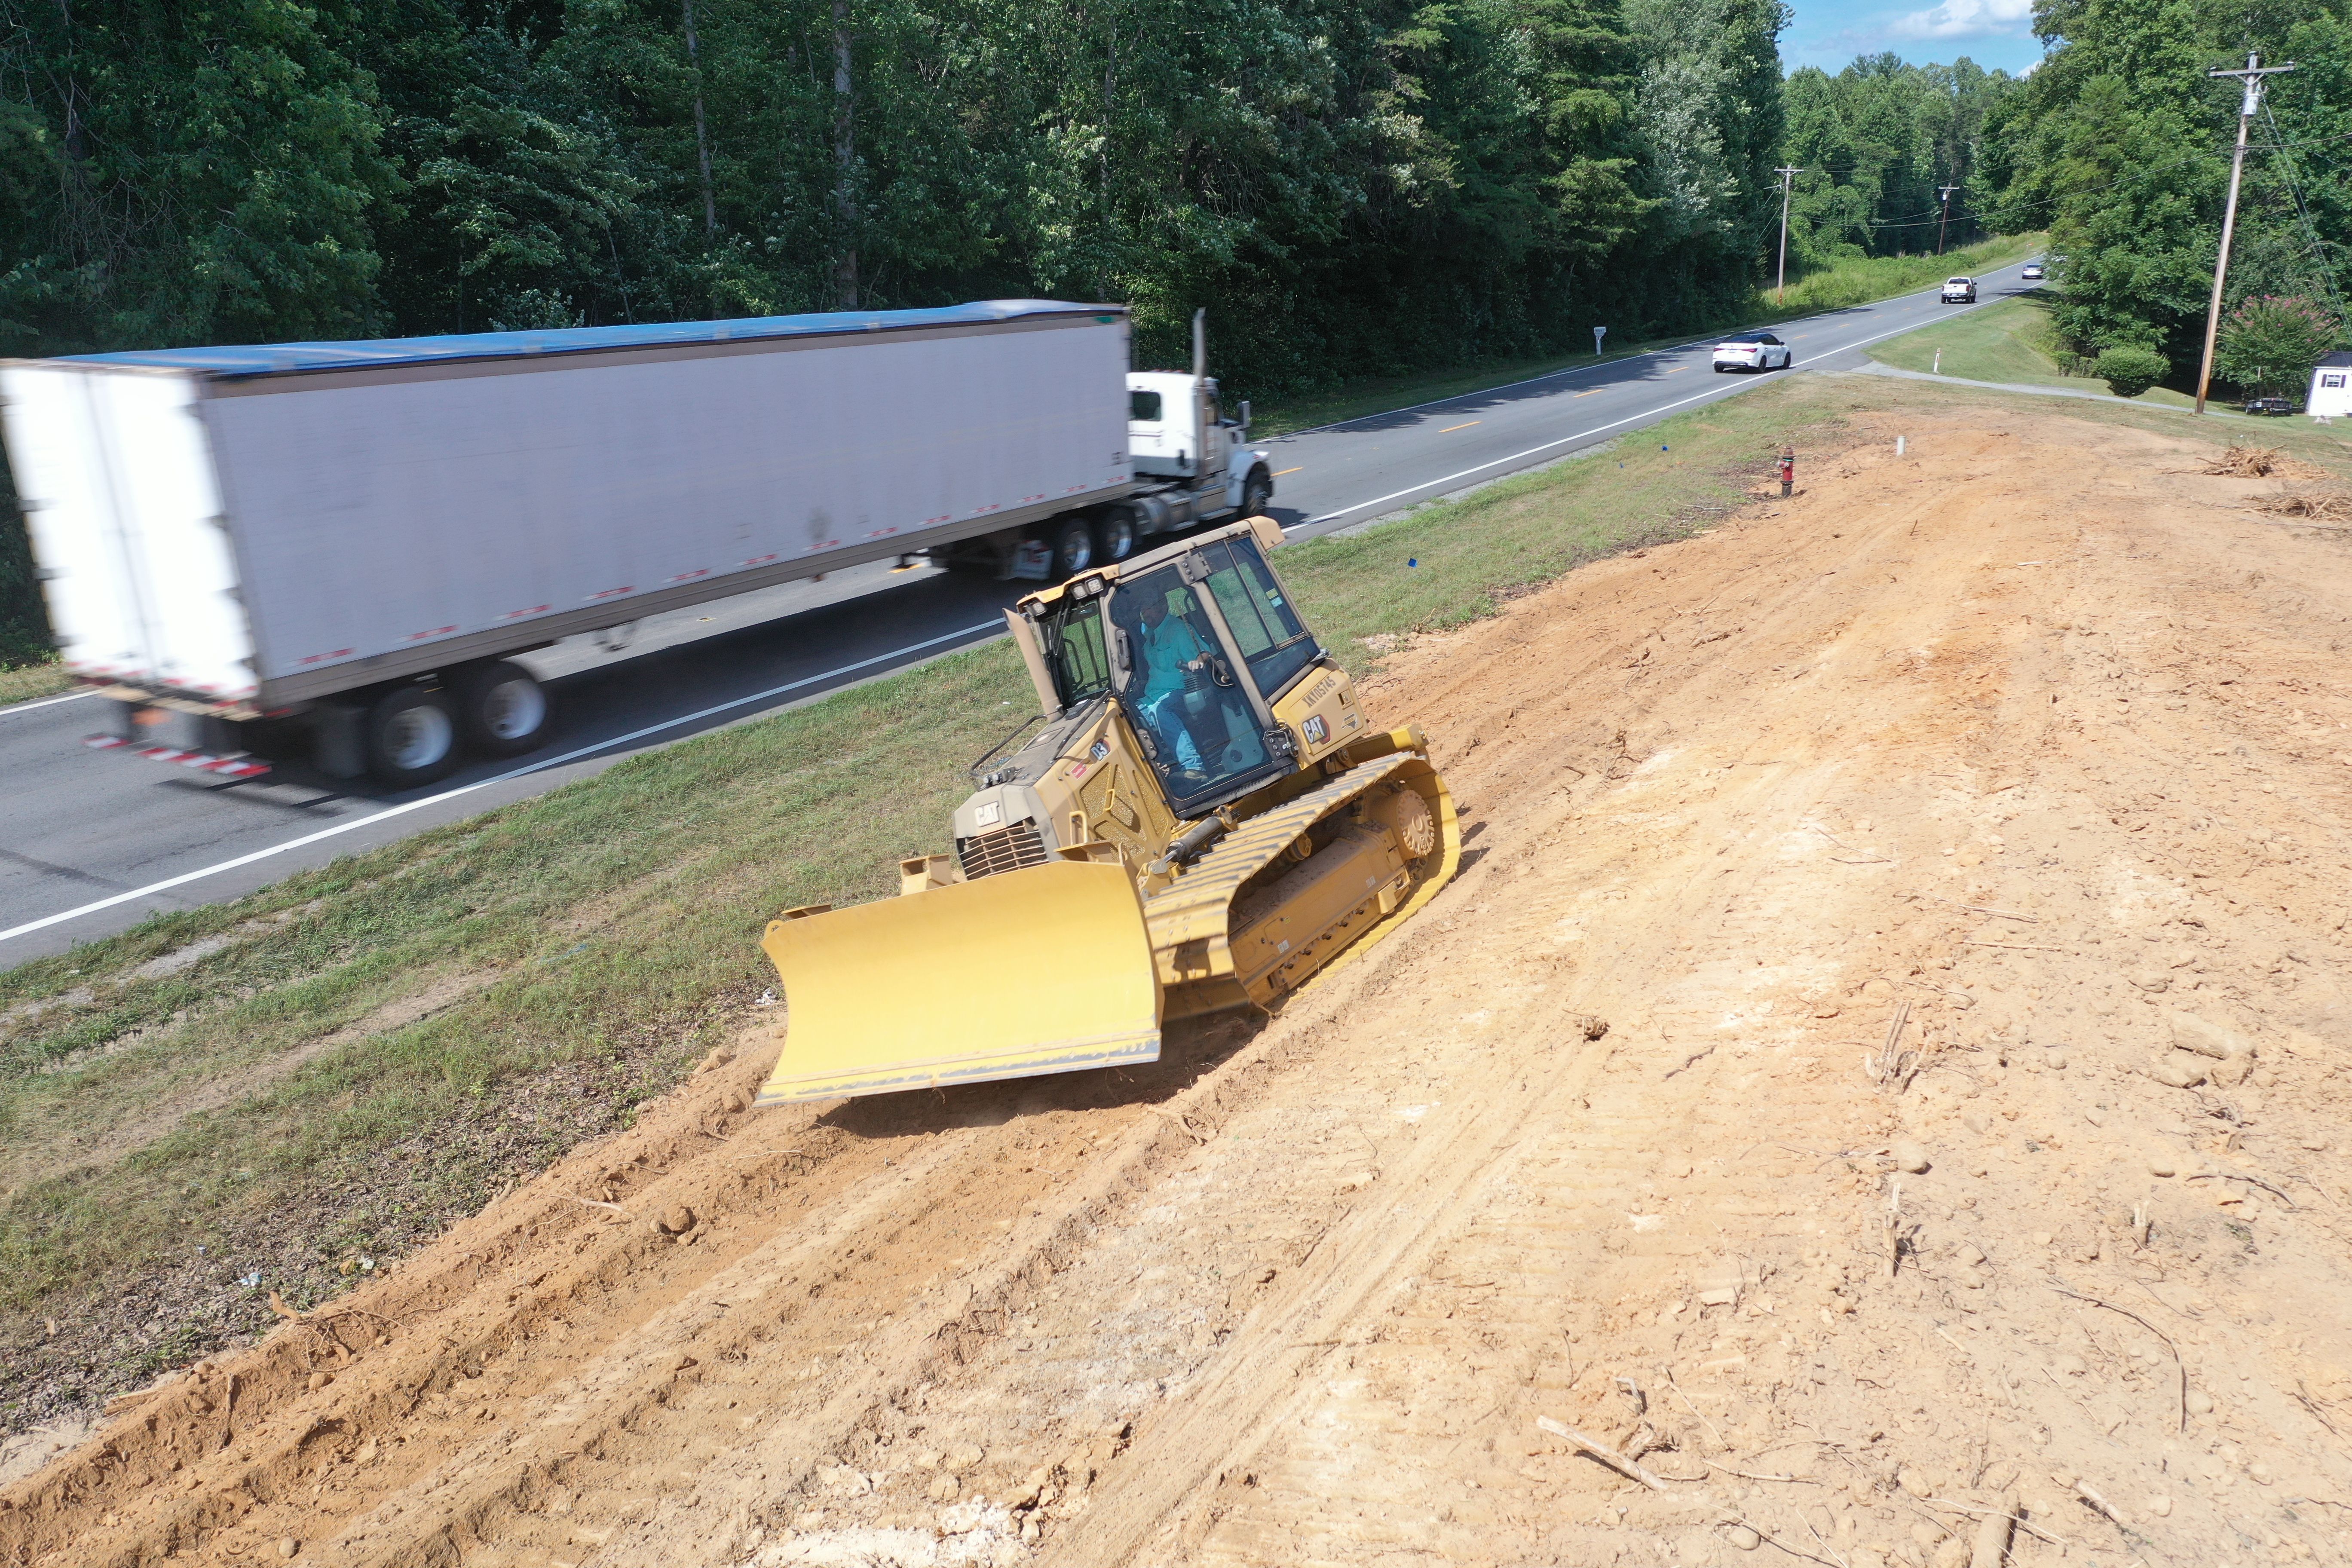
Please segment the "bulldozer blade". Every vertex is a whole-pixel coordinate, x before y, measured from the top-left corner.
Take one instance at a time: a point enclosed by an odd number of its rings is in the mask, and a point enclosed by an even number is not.
[[[770,923],[762,945],[782,980],[788,1014],[785,1045],[755,1103],[763,1106],[1152,1062],[1160,1050],[1160,996],[1152,952],[1134,882],[1118,864],[1059,861],[874,902]]]

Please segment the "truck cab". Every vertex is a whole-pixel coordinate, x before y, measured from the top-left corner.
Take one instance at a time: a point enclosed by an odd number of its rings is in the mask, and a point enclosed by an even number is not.
[[[1146,488],[1139,533],[1146,536],[1222,514],[1249,515],[1263,510],[1274,492],[1265,453],[1248,448],[1249,408],[1245,401],[1235,415],[1225,411],[1214,379],[1173,372],[1136,372],[1127,374],[1129,453],[1134,473]],[[1160,490],[1156,501],[1148,492]]]

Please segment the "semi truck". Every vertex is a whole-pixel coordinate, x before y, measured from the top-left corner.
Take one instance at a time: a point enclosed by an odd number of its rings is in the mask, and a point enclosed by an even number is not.
[[[1048,300],[993,300],[934,309],[348,342],[198,348],[0,361],[0,427],[67,669],[109,702],[109,723],[91,742],[232,778],[260,778],[283,762],[403,789],[433,783],[472,757],[518,757],[547,738],[549,699],[516,655],[709,601],[894,556],[1055,583],[1178,528],[1262,512],[1274,493],[1265,455],[1247,447],[1248,404],[1229,416],[1205,367],[1204,316],[1195,313],[1190,372],[1134,371],[1126,308]]]

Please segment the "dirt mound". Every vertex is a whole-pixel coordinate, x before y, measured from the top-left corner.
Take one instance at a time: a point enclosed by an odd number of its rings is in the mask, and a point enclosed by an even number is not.
[[[2270,478],[2309,479],[2333,478],[2327,471],[2284,455],[2279,449],[2232,445],[2217,457],[2208,460],[2201,471],[2207,475],[2251,479]]]
[[[514,1567],[782,1563],[1760,1563],[1760,1547],[1846,1568],[1952,1568],[2013,1516],[2012,1563],[2340,1561],[2352,1474],[2346,1079],[2352,1071],[2352,699],[2339,677],[2352,567],[2341,540],[2215,513],[2230,480],[2169,477],[2197,455],[2185,441],[2041,413],[2026,426],[1942,403],[1817,470],[1808,493],[1700,539],[1596,564],[1465,631],[1417,635],[1370,696],[1376,713],[1426,725],[1470,825],[1464,876],[1387,945],[1265,1020],[1177,1031],[1160,1067],[751,1116],[746,1106],[774,1041],[757,1033],[613,1142],[584,1151],[334,1307],[156,1389],[40,1472],[0,1489],[0,1562],[277,1562]]]

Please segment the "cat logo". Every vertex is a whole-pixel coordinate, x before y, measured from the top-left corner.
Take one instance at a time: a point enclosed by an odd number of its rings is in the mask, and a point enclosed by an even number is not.
[[[1321,745],[1328,738],[1328,726],[1322,715],[1310,715],[1302,725],[1303,737],[1309,746]]]

